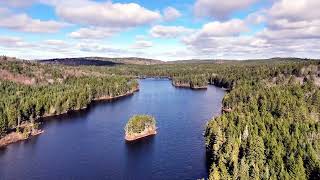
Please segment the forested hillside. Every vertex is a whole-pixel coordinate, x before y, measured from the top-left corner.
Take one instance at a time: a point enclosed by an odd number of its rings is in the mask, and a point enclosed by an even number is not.
[[[8,61],[0,63],[2,76],[0,78],[0,135],[3,136],[11,130],[18,127],[24,122],[33,122],[40,117],[62,114],[72,110],[78,110],[84,108],[94,100],[105,99],[110,99],[114,97],[125,95],[138,89],[138,83],[136,80],[126,77],[91,72],[87,69],[72,69],[65,67],[53,66],[51,67],[28,62]]]
[[[225,88],[229,91],[223,99],[223,115],[210,120],[205,131],[205,135],[208,159],[210,163],[210,179],[320,179],[320,89],[320,64],[318,60],[296,59],[271,59],[256,61],[234,61],[219,63],[191,63],[144,65],[119,65],[99,67],[94,66],[72,67],[57,65],[50,65],[17,61],[1,61],[0,66],[1,79],[0,88],[0,132],[3,136],[11,129],[16,127],[24,121],[32,121],[40,117],[80,109],[87,106],[92,100],[107,97],[113,97],[127,93],[137,89],[138,85],[134,78],[157,77],[164,77],[172,79],[173,85],[194,88],[204,88],[209,84]]]
[[[56,64],[67,65],[76,66],[83,65],[102,66],[110,66],[120,64],[129,64],[144,65],[148,65],[163,64],[164,62],[159,60],[140,58],[133,57],[123,58],[114,58],[96,57],[81,57],[77,58],[65,58],[55,59],[39,60],[39,62],[47,64]]]

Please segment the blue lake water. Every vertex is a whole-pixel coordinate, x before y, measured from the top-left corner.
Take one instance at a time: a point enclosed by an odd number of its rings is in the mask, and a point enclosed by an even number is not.
[[[130,96],[111,102],[97,102],[93,104],[86,110],[75,112],[60,116],[48,118],[42,127],[46,132],[27,141],[12,144],[0,151],[0,179],[107,179],[191,179],[204,178],[208,176],[205,148],[203,134],[206,123],[210,118],[221,113],[221,102],[225,92],[221,89],[211,86],[206,90],[195,91],[190,89],[174,88],[169,80],[144,79],[140,81],[140,91]],[[128,143],[124,141],[124,127],[128,119],[134,114],[147,114],[152,115],[157,119],[158,132],[156,136],[146,138],[136,142]]]

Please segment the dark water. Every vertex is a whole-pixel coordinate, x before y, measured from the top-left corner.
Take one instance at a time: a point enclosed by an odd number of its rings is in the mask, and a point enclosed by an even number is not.
[[[44,126],[45,133],[30,140],[10,145],[5,149],[0,151],[0,179],[121,179],[196,179],[208,176],[205,157],[205,149],[203,139],[203,133],[207,120],[220,112],[222,98],[224,94],[223,90],[210,86],[208,90],[195,91],[188,89],[179,89],[172,87],[169,80],[161,80],[147,79],[140,82],[141,91],[134,95],[111,103],[95,103],[87,110],[66,115],[52,118]],[[143,113],[155,116],[159,129],[157,135],[134,143],[125,143],[123,128],[131,115]]]

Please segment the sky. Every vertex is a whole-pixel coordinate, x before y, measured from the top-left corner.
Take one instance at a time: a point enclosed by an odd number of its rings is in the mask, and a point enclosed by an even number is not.
[[[276,57],[320,58],[320,0],[314,0],[112,0],[0,0],[0,55],[4,55],[27,59],[39,59],[94,56],[111,57],[140,57],[158,59],[166,61],[192,59],[256,59]]]

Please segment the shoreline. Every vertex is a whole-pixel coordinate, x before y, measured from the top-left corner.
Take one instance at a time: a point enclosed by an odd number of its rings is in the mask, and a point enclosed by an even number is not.
[[[207,86],[203,86],[201,87],[190,87],[191,89],[198,90],[205,90],[209,88]]]
[[[145,129],[143,132],[139,133],[135,133],[130,135],[126,134],[125,135],[125,140],[129,142],[135,141],[146,137],[156,135],[157,133],[157,128],[154,129],[154,128],[150,129]]]
[[[6,146],[17,142],[26,140],[43,133],[45,131],[40,129],[35,132],[32,131],[28,137],[25,137],[22,132],[11,132],[0,138],[0,148],[2,148],[6,147]],[[90,103],[101,101],[109,101],[116,100],[123,97],[129,96],[134,94],[134,93],[139,91],[139,87],[136,88],[131,90],[124,94],[112,97],[110,96],[105,96],[93,99]],[[37,119],[51,117],[58,116],[66,114],[70,112],[80,111],[88,108],[87,106],[79,109],[70,110],[68,111],[62,112],[58,114],[44,114],[43,116],[39,117],[37,117]],[[25,123],[29,123],[31,122],[27,122]]]
[[[124,97],[132,95],[136,92],[138,92],[140,90],[139,87],[134,89],[130,91],[129,91],[126,93],[121,95],[115,96],[104,96],[97,98],[93,99],[93,101],[109,101],[118,99]]]
[[[208,86],[193,87],[189,84],[177,84],[173,82],[172,81],[172,85],[177,88],[186,88],[196,90],[204,90],[208,89]]]
[[[87,106],[77,109],[73,109],[59,113],[60,114],[47,114],[49,113],[42,115],[44,116],[37,117],[37,119],[53,117],[67,114],[71,112],[75,112],[87,109],[90,104],[95,102],[108,101],[106,102],[115,100],[132,95],[140,90],[139,88],[136,88],[130,91],[125,94],[120,95],[116,96],[104,96],[97,98],[93,99]]]
[[[45,132],[43,131],[45,130],[38,129],[40,130],[37,130],[30,132],[29,133],[26,137],[23,132],[12,132],[8,134],[2,138],[0,140],[0,148],[3,148],[10,144],[11,144],[22,141],[27,140],[35,136],[37,136]]]

